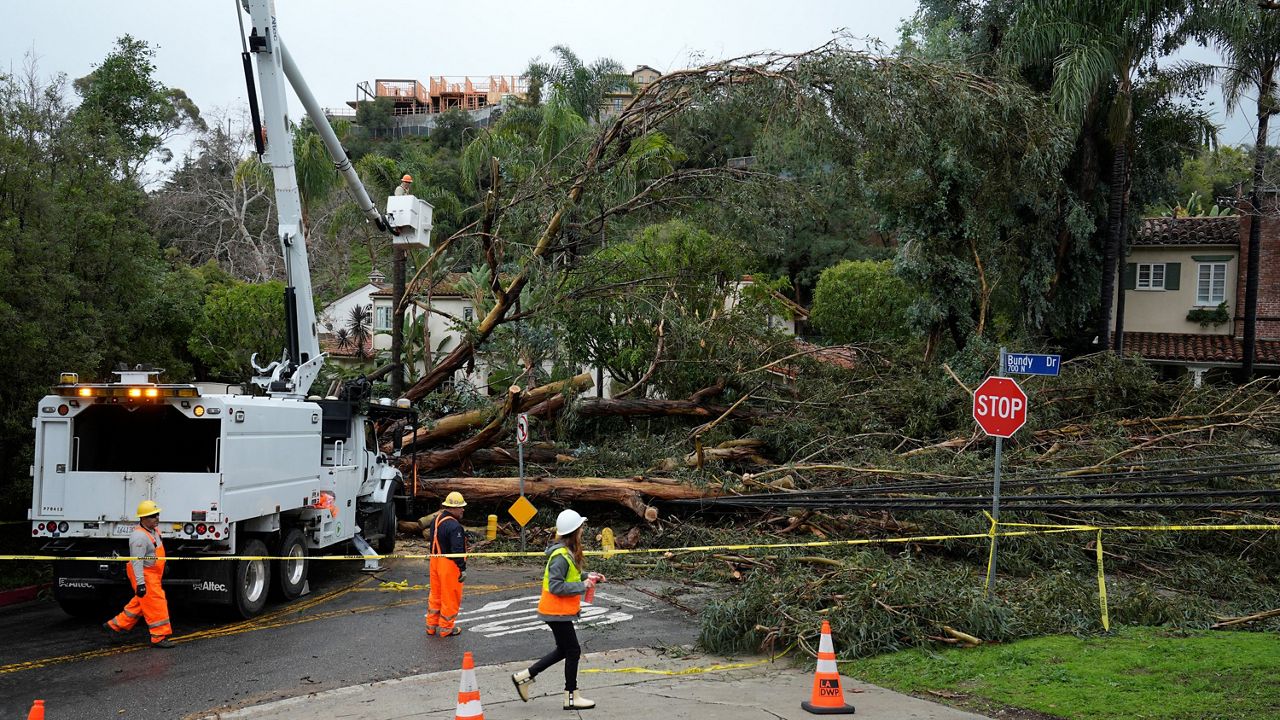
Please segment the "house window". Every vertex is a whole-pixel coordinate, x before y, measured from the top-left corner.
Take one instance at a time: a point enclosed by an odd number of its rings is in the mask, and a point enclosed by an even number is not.
[[[1227,271],[1227,263],[1200,263],[1198,267],[1197,282],[1197,305],[1215,306],[1225,301],[1225,286]]]
[[[392,325],[392,308],[389,306],[375,306],[374,331],[386,331],[391,329]]]
[[[464,322],[470,323],[474,321],[474,308],[471,306],[465,306],[463,309],[463,316]]]
[[[1165,287],[1165,264],[1150,264],[1140,263],[1137,267],[1137,275],[1136,288],[1140,290],[1163,290]]]

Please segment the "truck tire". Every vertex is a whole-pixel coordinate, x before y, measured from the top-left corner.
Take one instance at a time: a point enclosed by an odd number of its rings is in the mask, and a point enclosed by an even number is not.
[[[309,569],[308,553],[303,533],[295,528],[285,532],[279,544],[276,555],[291,559],[272,561],[274,578],[273,591],[279,597],[285,600],[292,600],[301,596],[306,585]]]
[[[381,512],[381,525],[382,535],[377,542],[375,549],[381,556],[393,553],[396,545],[397,525],[397,507],[394,498],[395,488],[393,488]]]
[[[232,585],[232,609],[234,614],[244,619],[252,618],[261,612],[266,603],[270,585],[270,566],[268,560],[237,560]],[[268,554],[265,544],[259,539],[253,538],[244,543],[239,554],[246,556],[264,556]]]

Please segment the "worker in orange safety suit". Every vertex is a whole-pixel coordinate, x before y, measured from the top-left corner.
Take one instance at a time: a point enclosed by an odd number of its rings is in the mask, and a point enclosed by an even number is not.
[[[431,537],[431,556],[429,562],[430,589],[429,593],[428,612],[425,617],[426,634],[449,638],[462,632],[455,624],[462,598],[466,567],[466,557],[439,557],[448,554],[464,554],[466,550],[465,530],[459,521],[467,504],[461,493],[454,491],[447,495],[433,521]]]
[[[166,554],[158,529],[161,508],[152,500],[143,500],[137,508],[138,524],[131,533],[129,541],[129,555],[135,559],[128,562],[126,571],[135,593],[122,612],[101,626],[113,640],[122,639],[123,634],[133,629],[140,618],[145,620],[150,634],[151,648],[171,648],[175,644],[168,639],[172,632],[165,593],[161,583]]]

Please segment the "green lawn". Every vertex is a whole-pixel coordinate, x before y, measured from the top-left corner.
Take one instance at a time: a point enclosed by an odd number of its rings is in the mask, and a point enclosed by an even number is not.
[[[1178,720],[1221,718],[1280,718],[1280,639],[1273,633],[1202,631],[1177,632],[1159,628],[1126,627],[1108,636],[1082,639],[1063,635],[969,649],[911,650],[842,664],[842,672],[855,678],[938,701],[934,691],[978,712],[1004,705],[1060,717],[1116,720],[1155,718]]]

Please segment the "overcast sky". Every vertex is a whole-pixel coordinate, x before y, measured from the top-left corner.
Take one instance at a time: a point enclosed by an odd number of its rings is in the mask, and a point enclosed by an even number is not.
[[[915,12],[914,0],[737,0],[731,3],[706,0],[652,0],[627,4],[580,0],[495,2],[276,0],[280,31],[321,106],[334,107],[354,98],[357,83],[382,78],[426,79],[432,75],[519,75],[534,56],[548,56],[551,45],[566,44],[587,62],[606,55],[630,68],[644,63],[663,71],[759,50],[797,51],[818,46],[839,30],[895,44],[900,23]],[[0,61],[17,70],[32,51],[44,76],[62,72],[72,79],[87,74],[110,50],[116,38],[127,33],[158,46],[156,75],[167,85],[184,89],[203,111],[238,110],[246,103],[240,57],[241,45],[233,0],[48,0],[8,4],[0,31]],[[1227,145],[1253,141],[1250,118],[1239,115],[1228,122],[1220,140]],[[1212,52],[1194,51],[1196,59],[1214,61]],[[295,100],[292,115],[301,113]]]

